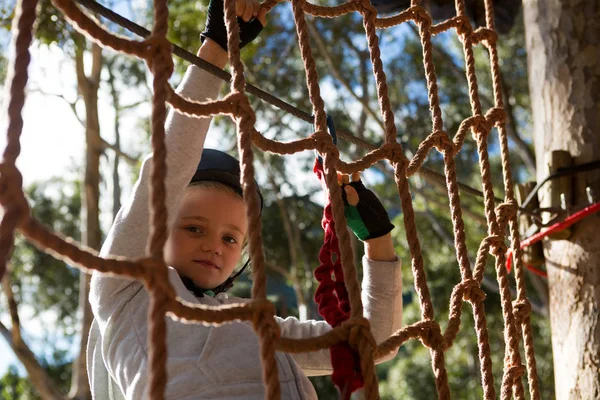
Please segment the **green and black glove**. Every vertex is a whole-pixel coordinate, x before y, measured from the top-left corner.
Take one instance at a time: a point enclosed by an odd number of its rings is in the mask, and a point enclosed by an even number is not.
[[[348,225],[358,238],[362,241],[377,238],[385,235],[391,231],[394,227],[390,220],[386,210],[375,194],[370,190],[365,187],[361,180],[342,185],[342,195],[345,207],[345,214]],[[345,187],[350,186],[356,190],[359,200],[355,207],[348,203]]]
[[[227,51],[227,32],[224,19],[224,4],[223,0],[210,0],[207,16],[206,26],[200,37],[202,42],[207,38],[209,38],[217,43],[222,48]],[[253,18],[248,22],[243,21],[239,16],[238,20],[240,31],[240,48],[241,48],[253,41],[259,34],[262,30],[263,26],[257,18]]]

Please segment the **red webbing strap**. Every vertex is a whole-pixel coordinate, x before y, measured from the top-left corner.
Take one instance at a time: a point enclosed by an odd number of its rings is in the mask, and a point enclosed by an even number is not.
[[[324,209],[322,224],[324,231],[324,242],[319,253],[320,266],[315,270],[314,274],[319,284],[315,294],[315,300],[318,305],[318,310],[320,314],[332,327],[336,327],[349,318],[350,309],[347,291],[345,286],[338,240],[335,229],[330,200],[328,196]],[[332,381],[340,390],[344,400],[349,399],[352,392],[364,386],[363,380],[360,368],[360,361],[358,353],[351,348],[346,342],[331,346],[330,351],[333,370]],[[326,189],[322,164],[317,160],[313,170]]]
[[[531,245],[541,240],[548,235],[564,230],[582,219],[596,212],[600,211],[600,202],[598,202],[581,210],[578,212],[568,217],[564,220],[549,227],[548,229],[531,236],[525,240],[522,241],[520,247],[522,249]],[[509,249],[507,253],[506,262],[506,268],[510,274],[511,269],[512,249]],[[547,273],[527,264],[525,266],[533,272],[542,276],[547,277]]]

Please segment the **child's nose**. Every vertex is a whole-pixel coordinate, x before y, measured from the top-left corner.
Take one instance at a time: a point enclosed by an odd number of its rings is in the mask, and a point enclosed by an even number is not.
[[[222,244],[220,238],[216,235],[210,235],[209,237],[205,237],[205,240],[202,241],[202,245],[201,247],[204,252],[209,252],[214,253],[218,255],[222,255]]]

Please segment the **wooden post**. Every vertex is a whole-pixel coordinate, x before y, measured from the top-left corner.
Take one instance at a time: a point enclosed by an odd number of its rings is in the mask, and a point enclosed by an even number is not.
[[[543,245],[541,241],[523,249],[523,263],[534,266],[538,266],[544,264],[545,260],[543,252]],[[524,239],[540,231],[540,227],[531,216],[525,213],[521,213],[519,216],[519,233],[522,239]],[[534,188],[536,184],[535,182],[528,182],[523,184],[516,184],[515,189],[516,199],[520,207],[526,198],[527,198]],[[539,202],[536,196],[529,203],[524,211],[532,211],[539,208]]]
[[[566,207],[565,211],[569,212],[569,208],[573,206],[573,193],[572,176],[565,176],[553,180],[548,183],[548,190],[539,192],[539,202],[541,208],[561,208]],[[560,169],[572,166],[573,162],[571,155],[568,151],[561,150],[557,150],[546,153],[545,162],[547,168],[548,174],[552,174],[556,172]],[[565,240],[570,238],[572,229],[568,228],[548,236],[554,240]],[[543,222],[550,220],[551,214],[547,213],[543,213]]]

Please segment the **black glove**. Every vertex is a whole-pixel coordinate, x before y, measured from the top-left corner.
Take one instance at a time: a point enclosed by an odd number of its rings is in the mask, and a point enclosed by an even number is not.
[[[385,235],[391,231],[394,227],[390,220],[386,210],[375,194],[370,190],[365,187],[361,180],[342,185],[342,195],[345,207],[344,209],[347,223],[350,228],[361,241],[377,238]],[[358,194],[359,200],[356,206],[353,206],[348,203],[345,189],[346,185],[354,188]]]
[[[207,38],[209,38],[217,43],[222,48],[227,51],[227,33],[224,18],[224,4],[223,0],[210,0],[208,11],[206,24],[204,32],[200,35],[202,43]],[[243,21],[239,16],[238,20],[240,31],[240,48],[241,48],[253,41],[259,34],[264,27],[257,18],[252,19],[248,22]]]

